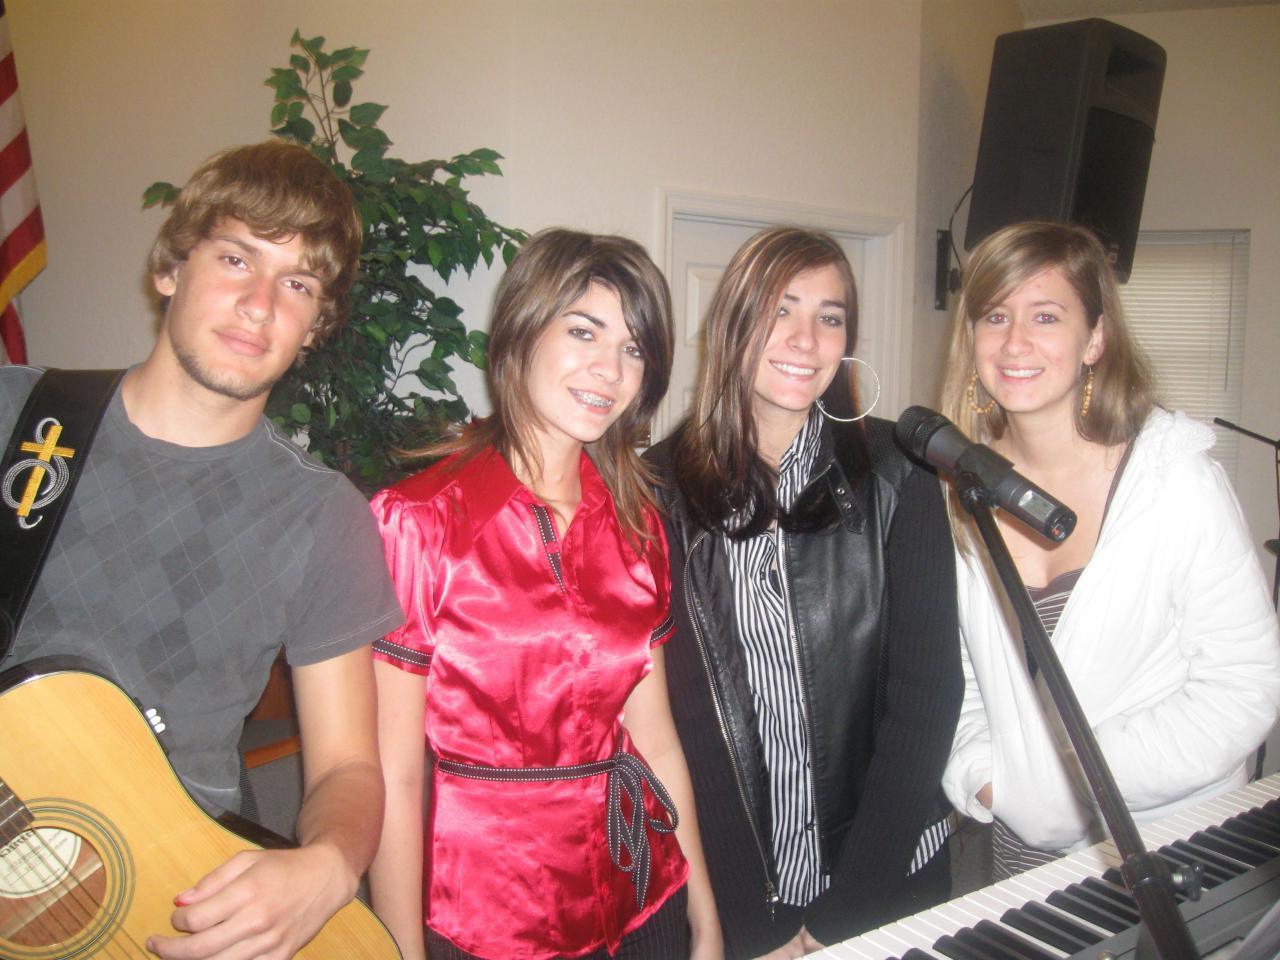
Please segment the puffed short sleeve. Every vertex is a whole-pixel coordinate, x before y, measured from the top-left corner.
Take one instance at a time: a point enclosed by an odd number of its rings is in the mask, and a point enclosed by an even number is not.
[[[440,534],[432,520],[435,515],[432,505],[407,498],[394,487],[376,493],[370,504],[379,528],[387,564],[397,597],[406,617],[405,623],[373,643],[374,656],[409,672],[426,675],[429,671],[434,648],[434,620],[432,599],[434,543],[438,543]]]
[[[675,631],[675,621],[671,609],[671,590],[669,554],[664,528],[654,508],[646,508],[646,523],[652,539],[649,543],[648,556],[653,573],[655,592],[655,623],[650,636],[650,647],[660,646],[672,637]]]

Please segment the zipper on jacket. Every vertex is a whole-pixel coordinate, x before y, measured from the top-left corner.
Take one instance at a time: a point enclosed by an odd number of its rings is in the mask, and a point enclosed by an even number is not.
[[[810,790],[811,812],[816,833],[817,863],[819,874],[823,874],[823,853],[818,818],[818,803],[813,768],[813,742],[811,717],[804,679],[799,639],[794,626],[794,610],[788,583],[785,541],[780,527],[775,530],[775,540],[779,578],[784,600],[788,638],[791,643],[805,736],[807,757],[805,774]]]
[[[689,574],[690,563],[688,559],[701,542],[710,536],[704,529],[692,542],[687,553],[684,575],[685,600],[690,621],[707,676],[720,731],[729,753],[730,761],[739,795],[765,876],[765,898],[770,914],[770,921],[774,919],[776,905],[780,899],[771,868],[752,809],[745,792],[740,762],[724,717],[724,710],[697,615],[694,609]]]

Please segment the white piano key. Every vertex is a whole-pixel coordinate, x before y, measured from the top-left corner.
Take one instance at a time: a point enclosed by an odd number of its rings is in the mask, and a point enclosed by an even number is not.
[[[913,939],[913,945],[930,946],[941,936],[953,932],[956,928],[952,925],[938,918],[936,909],[923,912],[899,921],[901,930],[905,933],[913,934],[918,940]]]
[[[976,908],[990,908],[990,918],[996,919],[1007,910],[1020,908],[1031,898],[1019,894],[1015,889],[992,886],[976,892],[965,898],[973,903]]]
[[[962,898],[939,906],[936,910],[937,915],[945,918],[953,922],[952,930],[973,926],[983,919],[995,921],[997,918],[990,915],[989,911],[982,911],[974,909],[973,905]]]
[[[932,943],[936,936],[928,936],[914,931],[909,927],[894,923],[893,929],[881,928],[878,939],[885,950],[881,957],[899,957],[909,949],[913,948],[929,951]]]
[[[829,946],[811,955],[819,960],[880,960],[889,955],[878,952],[873,943],[864,936],[849,940]]]

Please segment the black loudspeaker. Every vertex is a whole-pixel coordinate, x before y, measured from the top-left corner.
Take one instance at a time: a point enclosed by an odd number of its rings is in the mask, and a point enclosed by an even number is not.
[[[1102,19],[1088,19],[1005,34],[997,37],[986,101],[965,242],[967,250],[1000,227],[1026,219],[1080,223],[1093,229],[1108,249],[1121,282],[1128,279],[1135,250],[1167,54],[1158,44],[1130,30]]]

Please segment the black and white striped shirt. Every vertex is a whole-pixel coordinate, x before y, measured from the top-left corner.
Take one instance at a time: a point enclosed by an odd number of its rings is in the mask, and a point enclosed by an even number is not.
[[[778,875],[779,896],[784,903],[805,905],[822,891],[828,883],[819,872],[819,853],[805,711],[789,616],[789,600],[779,568],[786,563],[776,528],[745,540],[723,537],[728,556],[735,612],[769,778],[769,789],[773,816],[771,841]],[[782,510],[791,507],[807,481],[819,448],[820,415],[814,410],[780,460],[777,498]]]
[[[728,556],[735,612],[767,768],[773,817],[771,842],[777,871],[779,897],[786,904],[805,905],[829,886],[830,877],[819,872],[819,850],[804,700],[795,655],[795,643],[789,621],[790,607],[782,571],[787,560],[776,528],[743,541],[721,536]],[[820,445],[821,417],[815,409],[780,460],[777,499],[781,509],[789,509],[808,482]],[[923,867],[945,843],[954,826],[952,816],[928,826],[921,837],[907,873],[913,873]]]

